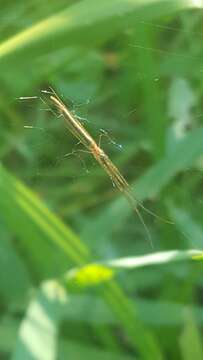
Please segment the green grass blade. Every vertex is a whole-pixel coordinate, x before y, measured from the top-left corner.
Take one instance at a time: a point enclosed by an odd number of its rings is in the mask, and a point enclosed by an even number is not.
[[[96,346],[89,346],[81,344],[71,341],[65,341],[63,340],[59,342],[59,358],[62,359],[70,359],[85,360],[83,359],[93,360],[97,359],[98,360],[135,360],[136,358],[129,355],[122,354],[122,353],[118,354],[112,353],[96,348]]]
[[[72,232],[72,231],[65,227],[62,222],[51,213],[32,192],[28,189],[18,180],[11,176],[1,165],[0,170],[0,210],[5,223],[17,234],[23,239],[25,249],[28,249],[28,254],[34,262],[35,268],[40,269],[40,275],[45,274],[50,276],[51,272],[55,277],[58,271],[53,264],[58,251],[60,252],[60,264],[67,267],[68,257],[75,265],[82,265],[90,258],[87,249]],[[143,354],[144,358],[148,359],[144,338],[148,344],[150,354],[153,353],[155,357],[160,355],[160,350],[153,335],[145,329],[142,323],[138,321],[132,310],[132,306],[130,301],[124,294],[117,284],[110,286],[106,286],[103,295],[127,332],[133,346]],[[48,257],[49,261],[48,263],[44,260]],[[126,310],[128,314],[126,317]]]
[[[28,271],[23,260],[19,255],[14,247],[14,244],[10,240],[8,234],[2,224],[0,224],[0,231],[1,235],[0,244],[0,292],[2,301],[5,305],[17,303],[22,300],[25,294],[31,286],[32,282]]]
[[[87,264],[84,266],[79,268],[75,268],[67,272],[64,277],[64,281],[68,284],[74,284],[80,288],[95,286],[99,285],[113,279],[115,275],[114,269],[132,269],[136,268],[149,266],[153,265],[166,264],[174,262],[180,262],[180,261],[201,259],[203,256],[203,250],[196,250],[174,250],[158,252],[153,253],[141,256],[135,256],[120,258],[113,260],[109,260],[106,262]]]
[[[185,325],[182,333],[180,337],[180,345],[182,357],[183,360],[191,360],[189,359],[201,360],[203,357],[203,352],[202,341],[200,333],[198,328],[197,327],[195,319],[191,310],[188,309],[185,313]]]
[[[129,269],[141,267],[154,265],[163,264],[179,261],[191,260],[203,255],[203,250],[174,250],[170,251],[165,251],[156,253],[148,254],[149,255],[131,257],[123,258],[109,261],[105,264],[107,265],[114,268],[123,269]]]
[[[92,31],[92,28],[98,25],[102,25],[102,32],[109,35],[107,28],[113,33],[123,26],[123,20],[129,19],[129,24],[133,22],[137,19],[145,20],[163,16],[176,11],[193,7],[200,7],[195,0],[133,0],[129,1],[123,0],[104,0],[98,3],[93,0],[82,0],[55,15],[49,17],[24,30],[5,41],[0,46],[0,60],[6,59],[9,55],[16,54],[18,50],[24,64],[33,55],[30,49],[34,48],[41,53],[53,49],[53,40],[55,45],[54,52],[60,46],[78,44],[84,43],[85,39],[89,43],[93,34],[95,42],[95,35]],[[30,52],[26,51],[26,57],[23,55],[28,47]],[[102,36],[98,33],[98,38]]]
[[[115,327],[119,325],[118,319],[110,310],[105,301],[97,296],[82,294],[71,294],[69,301],[69,306],[66,310],[64,316],[64,322],[77,322],[81,321],[88,324],[88,325],[97,326],[107,325]],[[161,300],[151,300],[138,297],[135,302],[134,309],[138,314],[140,319],[150,326],[154,327],[167,326],[175,327],[176,326],[182,326],[185,321],[185,311],[187,308],[187,304],[183,303],[183,304],[171,301]],[[192,305],[192,310],[197,321],[197,325],[203,326],[203,315],[201,306]],[[90,309],[87,318],[86,309]],[[156,316],[158,312],[161,316]]]
[[[58,326],[62,312],[67,300],[65,293],[58,283],[50,281],[45,283],[39,291],[36,297],[31,303],[28,308],[19,330],[19,336],[14,353],[11,360],[31,359],[50,360],[56,359],[57,353],[57,343]]]
[[[83,243],[80,242],[79,238],[52,213],[42,203],[35,195],[18,180],[8,173],[2,165],[0,168],[0,209],[1,215],[5,222],[15,233],[19,235],[23,247],[31,261],[35,263],[36,268],[40,268],[43,275],[57,274],[56,268],[59,266],[60,271],[67,268],[67,255],[72,263],[80,265],[84,263],[88,255],[88,251]],[[49,263],[44,260],[49,255]]]

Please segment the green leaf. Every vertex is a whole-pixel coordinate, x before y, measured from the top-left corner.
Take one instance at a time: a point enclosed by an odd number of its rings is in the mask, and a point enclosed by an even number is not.
[[[0,210],[5,223],[18,234],[23,242],[24,248],[27,250],[35,269],[40,269],[40,275],[45,273],[47,275],[51,273],[56,276],[63,267],[67,266],[67,256],[75,264],[81,266],[90,258],[87,249],[73,233],[56,217],[42,204],[38,198],[19,181],[14,178],[1,166],[0,169]],[[134,347],[147,356],[146,343],[150,353],[152,352],[158,357],[160,353],[159,346],[151,333],[144,328],[143,324],[136,319],[133,319],[134,315],[131,303],[115,282],[106,288],[103,295],[108,303],[119,318],[129,337]],[[56,257],[58,250],[62,250],[59,258],[60,262],[56,269]],[[138,338],[136,335],[137,331],[143,334]],[[50,261],[46,261],[47,257]],[[50,242],[53,247],[50,247]]]
[[[104,282],[112,280],[114,273],[112,269],[131,269],[148,266],[161,264],[165,264],[173,262],[189,260],[201,259],[203,256],[203,250],[172,250],[166,251],[153,253],[142,256],[127,257],[113,260],[109,260],[106,262],[89,264],[82,267],[73,269],[69,271],[65,274],[64,279],[67,284],[76,283],[79,287],[96,286]]]
[[[1,216],[5,223],[13,232],[19,236],[21,246],[27,254],[28,260],[33,264],[35,269],[38,269],[38,275],[43,276],[47,276],[59,274],[66,270],[68,266],[68,258],[75,264],[82,265],[87,258],[88,252],[85,246],[81,243],[79,238],[52,213],[48,209],[32,191],[25,187],[22,183],[7,172],[2,165],[0,168],[0,210]],[[48,257],[49,261],[45,261]]]
[[[107,265],[113,267],[123,269],[130,269],[140,267],[160,264],[173,262],[176,261],[191,260],[203,255],[203,250],[187,250],[183,251],[179,250],[173,250],[171,251],[159,252],[146,255],[143,256],[131,257],[124,258],[113,260],[106,262]]]
[[[194,90],[190,87],[190,83],[183,78],[175,78],[172,82],[169,91],[168,110],[169,116],[173,121],[172,125],[169,127],[168,134],[168,143],[169,151],[175,146],[177,142],[181,140],[187,133],[187,129],[192,127],[194,120],[192,116],[192,110],[196,104],[196,100]]]
[[[64,321],[83,322],[93,326],[100,325],[118,326],[119,324],[118,320],[114,314],[110,310],[104,301],[97,296],[93,296],[84,294],[71,294],[69,300],[69,304],[64,314]],[[134,302],[134,313],[136,310],[140,319],[146,324],[154,327],[165,326],[169,326],[173,327],[182,325],[185,320],[185,313],[187,309],[187,305],[171,301],[145,299],[138,297]],[[192,310],[199,325],[203,325],[203,315],[201,306],[192,306]],[[88,311],[88,318],[87,315],[87,309]]]
[[[124,354],[120,353],[115,353],[104,351],[100,349],[95,346],[86,346],[75,342],[67,341],[63,340],[59,342],[59,359],[73,359],[82,360],[86,359],[93,360],[97,359],[98,360],[131,360],[136,359],[136,357],[128,356]]]
[[[200,332],[197,327],[195,319],[193,315],[193,311],[188,308],[185,312],[185,325],[182,333],[180,337],[180,346],[183,360],[189,360],[193,359],[198,360],[202,360],[203,358],[203,352],[202,341]]]
[[[18,333],[19,321],[18,321],[12,317],[6,316],[2,319],[1,318],[0,327],[0,351],[4,353],[12,353],[10,352],[14,349],[17,336]]]
[[[8,59],[8,56],[15,54],[15,60],[18,53],[18,51],[23,63],[27,63],[29,58],[33,57],[33,50],[38,53],[38,57],[42,52],[55,51],[59,47],[86,43],[90,44],[90,41],[95,40],[95,31],[93,30],[98,24],[102,27],[97,29],[98,33],[97,41],[106,34],[109,38],[109,29],[111,34],[123,27],[123,20],[129,20],[128,25],[133,24],[136,19],[145,20],[160,17],[179,10],[195,7],[201,7],[201,4],[194,0],[133,0],[129,1],[123,0],[104,0],[101,2],[96,2],[93,0],[83,0],[54,15],[47,18],[24,30],[5,41],[0,46],[0,60]],[[55,45],[53,50],[53,42]]]
[[[67,301],[66,295],[62,287],[57,282],[49,281],[42,286],[37,295],[35,300],[33,300],[29,306],[24,319],[19,330],[19,337],[17,341],[16,348],[13,355],[12,360],[23,360],[21,359],[32,360],[36,359],[45,360],[52,360],[56,359],[57,353],[57,349],[56,345],[58,332],[58,327],[60,319]]]
[[[1,240],[0,243],[0,290],[1,298],[6,305],[9,303],[16,303],[24,298],[23,297],[27,293],[31,286],[31,281],[30,276],[26,267],[23,261],[15,250],[13,244],[10,240],[8,234],[2,224],[0,223]]]

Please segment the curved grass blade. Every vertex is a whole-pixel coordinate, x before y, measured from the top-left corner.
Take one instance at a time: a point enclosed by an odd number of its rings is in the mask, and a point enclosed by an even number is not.
[[[203,256],[203,250],[170,250],[172,251],[168,251],[158,252],[142,256],[129,257],[113,260],[107,262],[106,265],[114,268],[125,269],[131,269],[139,267],[154,265],[162,264],[180,261],[189,260],[194,260],[196,257]]]
[[[139,19],[143,21],[171,14],[180,10],[184,9],[202,7],[201,3],[194,0],[133,0],[129,1],[123,0],[104,0],[98,3],[93,0],[82,0],[55,15],[49,17],[20,32],[9,39],[4,41],[0,46],[0,61],[7,58],[11,55],[15,55],[15,61],[18,54],[21,59],[21,65],[27,63],[28,59],[32,59],[33,51],[39,55],[43,53],[53,51],[53,40],[55,45],[54,52],[59,48],[69,45],[82,44],[86,43],[88,45],[97,43],[110,34],[112,35],[117,31],[123,27],[123,20],[128,20],[128,25],[132,24]],[[98,26],[102,26],[102,31],[99,31]],[[95,31],[99,33],[95,38]],[[91,12],[86,10],[91,8]]]
[[[68,258],[74,265],[81,266],[90,261],[90,255],[87,249],[70,229],[66,228],[64,224],[47,209],[36,196],[19,181],[12,176],[5,170],[3,166],[0,166],[0,209],[1,215],[5,222],[21,240],[34,267],[41,279],[43,276],[60,275],[67,267]],[[126,332],[132,344],[133,348],[143,354],[143,358],[150,359],[152,353],[155,358],[161,358],[161,352],[155,337],[142,323],[136,316],[134,306],[115,282],[108,282],[101,293],[119,320]],[[58,259],[57,267],[53,265],[59,251],[60,255]],[[49,258],[49,262],[44,260]]]
[[[18,234],[21,240],[23,248],[31,262],[35,264],[36,269],[41,268],[42,273],[48,275],[55,274],[67,268],[67,255],[72,263],[80,265],[84,264],[89,257],[89,253],[86,247],[74,233],[58,218],[38,199],[36,195],[27,188],[18,180],[8,173],[3,166],[0,166],[0,208],[1,216],[6,224],[16,233]],[[49,262],[45,261],[46,256],[50,258]]]

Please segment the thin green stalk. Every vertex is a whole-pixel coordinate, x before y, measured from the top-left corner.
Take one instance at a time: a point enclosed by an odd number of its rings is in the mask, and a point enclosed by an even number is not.
[[[131,344],[136,353],[138,351],[142,359],[150,360],[154,359],[158,360],[163,358],[158,344],[155,338],[150,331],[146,328],[144,326],[136,314],[136,310],[130,300],[115,281],[110,281],[106,286],[104,290],[104,297],[109,305],[111,306],[112,310],[120,320],[120,321],[128,336],[131,341]]]

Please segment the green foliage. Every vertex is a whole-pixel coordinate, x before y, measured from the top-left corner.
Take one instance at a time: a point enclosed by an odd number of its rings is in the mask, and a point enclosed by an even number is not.
[[[202,0],[93,0],[41,2],[37,0],[26,2],[21,0],[1,3],[0,68],[1,91],[0,98],[0,235],[0,304],[1,308],[0,327],[0,358],[18,360],[91,359],[201,359],[203,355],[201,330],[203,322],[201,306],[203,243],[202,212],[203,196],[202,192],[203,146],[202,103],[203,88],[202,73]],[[90,154],[79,151],[83,149],[66,129],[61,118],[53,114],[41,90],[49,90],[49,85],[55,89],[98,142],[102,128],[109,134],[101,138],[101,145],[132,186],[136,200],[147,202],[140,209],[152,238],[153,250],[150,246],[144,227],[123,197],[116,191],[108,177],[91,158]]]

